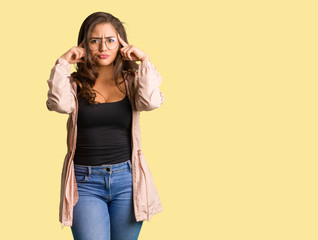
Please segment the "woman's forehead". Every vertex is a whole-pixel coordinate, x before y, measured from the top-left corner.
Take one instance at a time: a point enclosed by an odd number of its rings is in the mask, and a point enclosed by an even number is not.
[[[113,24],[107,23],[103,23],[105,24],[100,24],[96,25],[91,35],[93,36],[100,37],[107,37],[116,35],[117,31],[116,30],[112,25]]]

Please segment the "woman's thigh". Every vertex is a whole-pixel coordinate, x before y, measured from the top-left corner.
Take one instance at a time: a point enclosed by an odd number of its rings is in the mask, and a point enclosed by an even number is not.
[[[73,223],[71,228],[74,240],[110,240],[110,225],[108,208],[107,203],[98,197],[92,196],[87,196],[79,196],[79,199],[73,210]]]
[[[142,226],[143,221],[137,222],[135,218],[134,212],[133,201],[133,194],[131,166],[129,163],[130,167],[118,172],[114,172],[111,179],[111,187],[112,191],[111,195],[112,197],[109,203],[108,207],[110,218],[111,240],[137,240]]]

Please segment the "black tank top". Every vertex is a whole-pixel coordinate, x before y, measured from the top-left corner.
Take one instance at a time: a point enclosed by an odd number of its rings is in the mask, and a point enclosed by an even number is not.
[[[131,145],[132,110],[127,93],[125,98],[116,102],[102,103],[98,105],[89,103],[86,99],[81,96],[78,97],[79,106],[77,124],[77,139],[74,159],[74,163],[80,165],[89,165],[94,166],[106,164],[114,164],[123,162],[131,159],[132,150]]]

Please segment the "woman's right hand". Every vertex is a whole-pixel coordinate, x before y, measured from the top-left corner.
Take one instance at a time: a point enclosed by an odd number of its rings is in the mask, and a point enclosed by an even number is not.
[[[81,58],[84,58],[85,54],[85,49],[81,46],[83,46],[83,40],[78,47],[75,46],[73,47],[61,56],[60,58],[62,58],[66,60],[71,64],[78,63],[83,63],[84,61],[85,60]]]

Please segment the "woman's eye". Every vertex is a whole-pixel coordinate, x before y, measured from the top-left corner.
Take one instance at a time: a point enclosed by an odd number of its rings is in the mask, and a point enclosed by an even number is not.
[[[91,43],[96,43],[97,40],[92,40]]]

